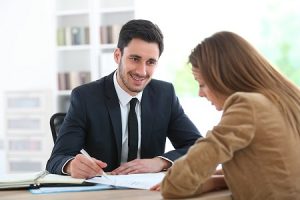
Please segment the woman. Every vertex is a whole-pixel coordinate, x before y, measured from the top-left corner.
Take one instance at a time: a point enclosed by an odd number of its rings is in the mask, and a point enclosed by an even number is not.
[[[268,61],[253,48],[246,40],[231,32],[218,32],[197,45],[189,57],[195,79],[199,84],[199,97],[205,97],[219,110],[223,110],[223,114],[219,124],[209,131],[206,138],[199,139],[186,155],[174,163],[173,167],[169,170],[160,186],[162,195],[166,198],[175,198],[191,196],[216,189],[218,187],[223,187],[222,181],[216,181],[212,177],[218,164],[222,164],[226,184],[231,191],[233,199],[242,200],[246,199],[259,200],[285,200],[300,199],[300,92],[298,88],[286,79],[270,65]],[[152,189],[159,189],[158,187]]]

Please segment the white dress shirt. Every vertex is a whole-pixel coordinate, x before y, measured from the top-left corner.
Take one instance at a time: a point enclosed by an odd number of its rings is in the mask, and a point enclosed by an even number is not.
[[[122,131],[122,144],[121,159],[121,163],[127,162],[128,154],[128,116],[130,108],[130,100],[133,98],[137,98],[138,100],[136,104],[135,110],[137,115],[138,125],[138,147],[137,158],[140,158],[141,137],[141,102],[142,94],[143,92],[138,93],[137,95],[133,97],[123,90],[120,86],[117,81],[117,77],[116,76],[117,72],[115,72],[113,77],[115,90],[119,99],[121,113]]]

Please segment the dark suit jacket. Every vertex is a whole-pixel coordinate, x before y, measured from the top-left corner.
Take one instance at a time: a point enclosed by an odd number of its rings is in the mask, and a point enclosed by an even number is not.
[[[119,100],[113,82],[113,73],[96,81],[77,87],[72,91],[70,107],[61,128],[50,158],[47,163],[46,169],[52,173],[61,174],[64,163],[69,159],[75,156],[83,148],[92,156],[109,164],[104,170],[111,171],[119,166],[121,158],[122,136],[121,114]],[[163,156],[171,160],[175,160],[187,152],[188,148],[201,136],[195,126],[185,114],[176,96],[172,84],[157,80],[153,80],[144,88],[141,102],[141,158],[152,158],[156,156]],[[167,136],[176,150],[164,153],[166,140]]]

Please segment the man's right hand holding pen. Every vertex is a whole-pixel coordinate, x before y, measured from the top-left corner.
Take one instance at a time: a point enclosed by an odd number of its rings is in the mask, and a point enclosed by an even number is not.
[[[103,175],[106,173],[102,170],[108,165],[106,163],[96,159],[89,156],[86,151],[82,150],[81,149],[81,154],[77,154],[74,159],[70,160],[65,166],[64,168],[64,172],[68,173],[70,175],[74,178],[83,178],[85,179],[94,177],[99,175]]]

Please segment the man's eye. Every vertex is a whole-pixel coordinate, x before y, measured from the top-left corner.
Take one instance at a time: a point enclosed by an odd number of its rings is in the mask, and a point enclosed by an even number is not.
[[[150,65],[156,65],[157,62],[153,60],[151,60],[147,62],[149,66]]]
[[[137,60],[138,62],[138,58],[135,57],[131,57],[130,59],[136,62]]]

